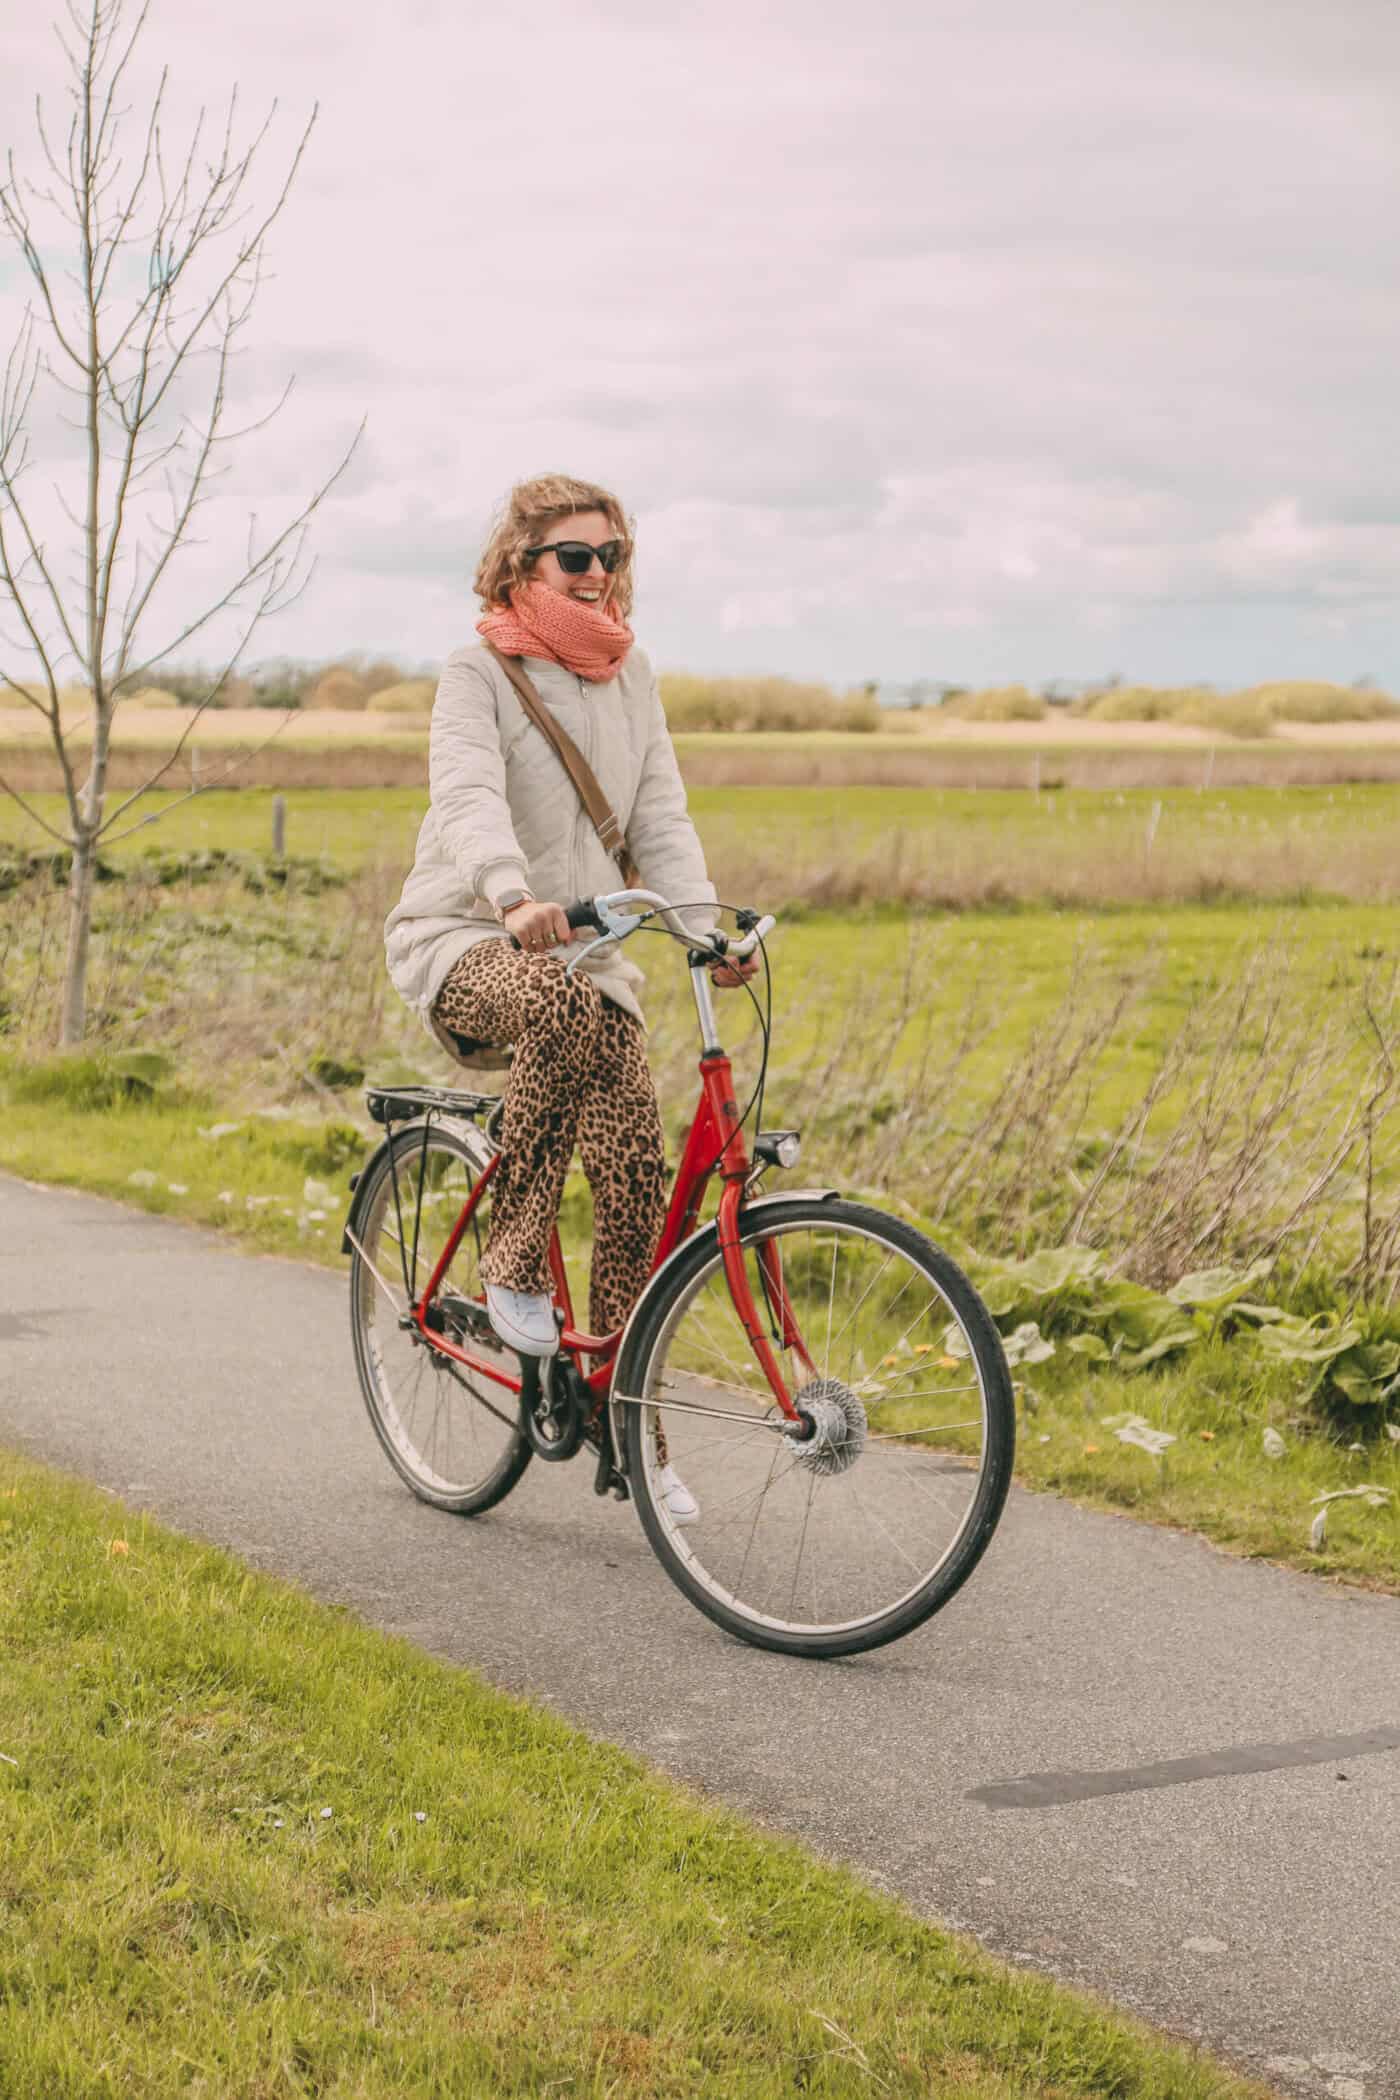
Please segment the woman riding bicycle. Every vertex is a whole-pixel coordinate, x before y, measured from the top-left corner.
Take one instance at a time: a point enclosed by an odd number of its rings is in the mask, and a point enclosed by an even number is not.
[[[567,901],[619,888],[619,872],[550,738],[531,718],[510,674],[524,671],[548,712],[579,748],[611,806],[640,881],[687,907],[687,921],[705,931],[715,923],[715,893],[690,816],[654,673],[626,620],[632,605],[632,531],[616,497],[602,488],[564,476],[542,476],[514,487],[475,572],[483,644],[454,651],[441,673],[430,726],[430,806],[420,831],[414,866],[385,928],[388,967],[395,988],[461,1062],[501,1064],[500,1047],[514,1047],[500,1124],[501,1153],[481,1269],[492,1328],[517,1353],[545,1357],[558,1348],[547,1252],[576,1143],[595,1203],[589,1310],[591,1333],[608,1334],[623,1325],[648,1276],[666,1212],[664,1141],[637,992],[642,973],[614,947],[589,956],[568,976],[564,963],[591,935],[573,935],[563,912]],[[715,984],[737,984],[758,967],[755,958],[713,970]]]

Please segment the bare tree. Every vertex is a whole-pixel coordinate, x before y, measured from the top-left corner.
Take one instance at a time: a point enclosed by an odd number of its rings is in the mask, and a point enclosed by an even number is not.
[[[291,380],[270,412],[238,429],[225,428],[232,361],[262,279],[267,235],[285,203],[317,116],[314,108],[269,207],[254,207],[251,181],[278,105],[244,146],[236,144],[237,88],[207,144],[201,107],[183,160],[167,158],[164,70],[149,100],[135,153],[126,153],[119,94],[149,9],[145,0],[131,22],[126,0],[65,0],[73,39],[56,30],[70,70],[70,120],[65,154],[57,155],[36,98],[37,137],[52,184],[44,187],[17,172],[12,151],[0,190],[0,229],[18,247],[34,286],[0,383],[0,611],[9,615],[0,643],[36,669],[0,659],[0,679],[46,720],[66,794],[66,827],[53,825],[0,773],[0,787],[72,854],[61,1042],[83,1038],[95,859],[100,841],[114,842],[135,802],[168,776],[205,707],[213,703],[260,621],[294,601],[311,577],[305,542],[310,518],[348,463],[361,433],[293,516],[269,530],[253,514],[227,583],[198,615],[165,613],[172,563],[200,541],[193,530],[216,482],[226,473],[225,448],[267,425],[288,400]],[[219,662],[173,749],[140,786],[107,807],[112,718],[122,695],[138,689],[153,667],[218,619]],[[76,674],[91,695],[81,737],[59,708],[63,680]],[[52,507],[46,518],[32,486],[37,431],[50,452]],[[40,420],[50,387],[78,406],[61,417],[77,442]],[[52,248],[41,249],[36,214],[57,215]]]

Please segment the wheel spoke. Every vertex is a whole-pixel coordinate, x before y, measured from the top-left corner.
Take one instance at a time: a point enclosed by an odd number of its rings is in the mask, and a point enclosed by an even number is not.
[[[529,1458],[517,1407],[511,1408],[509,1388],[497,1392],[413,1327],[404,1325],[405,1306],[379,1271],[368,1250],[392,1249],[393,1266],[411,1279],[415,1298],[421,1293],[469,1195],[478,1169],[462,1139],[438,1126],[400,1145],[396,1184],[384,1165],[366,1195],[355,1246],[353,1279],[357,1361],[372,1420],[396,1469],[422,1498],[470,1513],[504,1494]],[[480,1232],[472,1229],[460,1241],[436,1299],[447,1339],[458,1335],[450,1308],[483,1298],[479,1272]],[[503,1369],[514,1361],[502,1351]]]
[[[785,1331],[788,1315],[809,1356],[786,1344],[793,1396],[813,1427],[802,1443],[771,1416],[771,1400],[740,1368],[722,1340],[734,1311],[718,1248],[712,1242],[654,1312],[628,1375],[662,1433],[661,1444],[699,1508],[683,1525],[660,1509],[658,1440],[627,1416],[635,1486],[660,1517],[652,1538],[684,1589],[724,1625],[761,1644],[821,1653],[868,1646],[928,1614],[959,1584],[984,1546],[1006,1488],[1013,1417],[1004,1363],[982,1343],[985,1327],[958,1309],[971,1291],[964,1278],[910,1226],[840,1202],[765,1218],[743,1241],[745,1264],[757,1261],[774,1327]],[[944,1382],[918,1337],[934,1321],[960,1364]],[[734,1401],[753,1394],[771,1417],[736,1426]],[[915,1345],[913,1360],[886,1365]]]

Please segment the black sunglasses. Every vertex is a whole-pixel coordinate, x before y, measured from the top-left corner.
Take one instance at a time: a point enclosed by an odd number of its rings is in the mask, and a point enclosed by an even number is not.
[[[545,553],[554,553],[564,574],[577,576],[587,574],[596,555],[605,573],[612,575],[626,555],[628,543],[618,538],[613,538],[596,547],[584,542],[569,540],[547,543],[523,550],[528,560]]]

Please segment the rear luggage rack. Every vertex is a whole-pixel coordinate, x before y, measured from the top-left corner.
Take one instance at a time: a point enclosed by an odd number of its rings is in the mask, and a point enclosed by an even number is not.
[[[365,1094],[368,1113],[375,1122],[387,1126],[398,1121],[408,1121],[427,1113],[455,1114],[473,1120],[479,1120],[499,1105],[500,1095],[426,1085],[368,1085]]]

